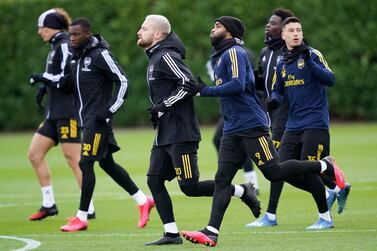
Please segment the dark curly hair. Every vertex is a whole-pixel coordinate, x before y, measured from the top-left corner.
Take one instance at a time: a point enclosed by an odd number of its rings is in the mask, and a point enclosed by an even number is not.
[[[279,16],[282,20],[283,21],[289,17],[295,16],[294,15],[294,14],[291,10],[282,8],[276,8],[278,9],[274,9],[272,13],[273,13],[273,15]]]

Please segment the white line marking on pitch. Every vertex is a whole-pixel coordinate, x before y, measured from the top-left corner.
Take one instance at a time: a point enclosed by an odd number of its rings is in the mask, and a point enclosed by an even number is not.
[[[219,233],[222,235],[242,235],[246,234],[248,235],[252,232],[252,234],[293,234],[304,233],[308,234],[325,233],[355,233],[376,232],[377,229],[340,229],[338,230],[332,230],[312,231],[308,231],[304,230],[300,231],[279,231],[273,232],[275,231],[248,231],[227,233]],[[153,234],[154,233],[149,234],[123,233],[125,234],[120,233],[108,234],[77,234],[70,235],[60,234],[35,234],[25,235],[23,236],[36,237],[61,237],[65,238],[84,237],[121,237],[148,236],[157,236],[162,235],[157,233]]]
[[[0,234],[0,238],[7,239],[9,239],[21,241],[26,243],[26,246],[23,247],[19,249],[13,250],[11,251],[22,251],[31,250],[36,248],[40,246],[41,244],[40,242],[30,239],[22,238],[11,236],[1,236]]]
[[[94,196],[95,201],[102,200],[110,200],[108,199],[115,200],[131,200],[132,198],[126,194],[124,193],[99,193]],[[20,207],[25,206],[29,206],[40,205],[40,202],[36,201],[34,202],[24,202],[4,203],[0,203],[0,208]],[[66,194],[63,196],[59,195],[60,197],[67,198],[75,198],[79,199],[78,193],[73,193],[71,194]],[[168,194],[173,197],[174,196],[181,196],[181,197],[185,196],[182,192],[178,191],[174,191]],[[59,202],[73,201],[70,199],[62,199],[64,200],[59,200]],[[16,196],[9,196],[6,198],[19,198]],[[29,196],[24,196],[27,197],[31,197]],[[0,198],[2,198],[1,194]]]

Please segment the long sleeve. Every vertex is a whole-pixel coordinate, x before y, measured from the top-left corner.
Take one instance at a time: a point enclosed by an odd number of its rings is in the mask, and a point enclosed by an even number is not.
[[[281,76],[282,75],[277,72],[280,72],[282,68],[281,64],[277,66],[274,72],[273,80],[272,85],[272,89],[271,98],[276,100],[280,103],[282,101],[284,94],[285,90],[284,89],[283,81]]]
[[[115,113],[120,107],[123,103],[126,96],[127,91],[128,87],[128,81],[125,73],[113,57],[108,50],[103,50],[99,58],[99,67],[104,71],[106,76],[115,84],[115,88],[112,96],[108,104],[108,108],[111,113]]]
[[[223,58],[227,73],[231,77],[230,81],[211,87],[204,87],[200,93],[201,96],[224,96],[231,95],[243,92],[245,88],[246,80],[246,72],[245,72],[247,60],[248,60],[246,53],[242,54],[237,52],[236,48],[230,48]]]
[[[312,48],[311,53],[311,57],[306,63],[310,68],[313,75],[323,84],[332,87],[335,83],[335,77],[321,53],[317,50]]]
[[[55,67],[60,69],[60,71],[56,73],[47,72],[47,70],[43,73],[43,77],[53,82],[53,83],[57,83],[60,79],[60,78],[64,76],[64,71],[65,67],[71,58],[71,54],[69,51],[68,44],[66,43],[62,43],[56,53],[55,57],[59,55],[60,59],[61,60],[55,61],[59,63],[59,66],[54,66],[51,68],[55,68]],[[49,54],[48,60],[50,60],[51,55]]]
[[[191,72],[183,62],[181,58],[177,54],[166,52],[162,57],[160,64],[161,69],[171,81],[175,83],[176,88],[168,94],[168,97],[165,97],[163,101],[167,107],[171,106],[175,103],[181,100],[191,96],[185,91],[183,91],[183,84],[186,82],[193,82],[194,80]]]

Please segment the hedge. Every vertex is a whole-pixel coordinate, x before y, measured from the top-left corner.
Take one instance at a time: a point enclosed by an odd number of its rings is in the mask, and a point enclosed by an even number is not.
[[[71,0],[52,1],[32,0],[2,0],[0,4],[0,63],[0,74],[2,81],[0,91],[0,130],[16,130],[33,128],[42,120],[43,116],[37,109],[34,101],[35,89],[28,84],[28,78],[31,73],[43,71],[48,47],[36,33],[36,24],[39,14],[52,7],[63,7],[74,17],[85,16],[91,20],[94,32],[103,35],[110,44],[113,53],[127,73],[130,83],[128,98],[116,117],[116,124],[120,126],[139,126],[148,124],[148,114],[146,110],[150,104],[145,80],[147,60],[143,50],[136,45],[136,34],[146,15],[154,13],[167,16],[171,22],[174,31],[180,36],[186,47],[186,62],[195,75],[200,75],[209,82],[206,75],[205,64],[208,59],[211,48],[209,40],[209,33],[215,18],[224,15],[232,15],[241,18],[247,27],[245,38],[246,46],[258,54],[263,45],[264,27],[274,8],[283,7],[291,9],[303,22],[304,33],[311,45],[323,53],[329,65],[336,75],[336,85],[329,89],[330,110],[333,118],[349,119],[377,120],[377,86],[374,81],[377,75],[377,54],[374,37],[377,32],[377,5],[375,0],[366,0],[361,2],[357,0],[323,0],[297,1],[285,0],[278,3],[272,0],[260,1],[231,0],[227,1],[213,0],[209,1],[193,0],[189,1],[179,0],[172,1],[146,0],[85,0],[81,1]],[[203,123],[215,122],[218,117],[219,104],[217,99],[209,98],[197,98],[195,102],[199,119]]]

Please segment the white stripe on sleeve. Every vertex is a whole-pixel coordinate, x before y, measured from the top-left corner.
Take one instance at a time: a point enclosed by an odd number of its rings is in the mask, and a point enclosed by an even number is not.
[[[185,82],[189,82],[190,80],[181,70],[177,65],[168,52],[162,57],[172,71],[178,78],[182,79],[182,86]],[[170,106],[176,102],[184,97],[184,96],[188,93],[182,90],[179,90],[177,94],[168,98],[168,99],[163,102],[167,105],[165,106]]]
[[[43,73],[43,77],[53,82],[57,82],[61,79],[60,78],[64,76],[64,69],[67,62],[67,59],[70,54],[67,43],[63,43],[61,44],[62,58],[61,64],[60,66],[61,70],[60,74],[53,75],[53,74],[45,72]]]
[[[128,85],[127,79],[120,71],[116,65],[113,59],[107,50],[105,50],[101,52],[101,54],[105,60],[109,67],[112,72],[117,75],[120,81],[120,88],[115,102],[110,108],[110,110],[113,114],[117,111],[124,101],[124,99],[123,98],[126,92]]]

